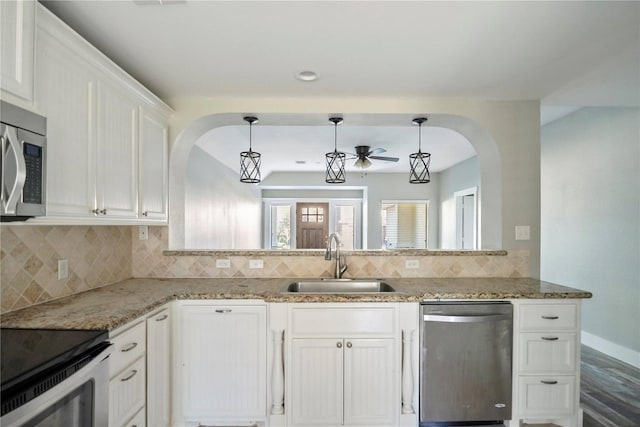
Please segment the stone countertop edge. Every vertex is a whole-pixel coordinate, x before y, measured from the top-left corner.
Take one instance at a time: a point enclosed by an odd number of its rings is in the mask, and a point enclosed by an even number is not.
[[[529,278],[454,278],[391,279],[385,280],[398,291],[386,294],[298,294],[285,292],[286,286],[300,278],[257,279],[132,279],[0,315],[0,325],[5,328],[74,329],[106,330],[111,331],[135,319],[148,314],[166,303],[177,300],[260,300],[269,303],[416,302],[426,300],[463,299],[581,299],[593,297],[590,292]]]
[[[508,256],[507,250],[441,250],[419,249],[404,249],[384,250],[342,250],[342,252],[348,256]],[[260,256],[264,257],[269,256],[324,256],[325,249],[295,250],[186,250],[163,250],[162,254],[165,256]]]

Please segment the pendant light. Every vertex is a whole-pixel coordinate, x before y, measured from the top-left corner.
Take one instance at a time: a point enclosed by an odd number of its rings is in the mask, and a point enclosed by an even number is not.
[[[430,178],[429,168],[431,153],[423,153],[421,150],[421,127],[423,123],[427,121],[427,117],[414,118],[412,122],[419,126],[419,149],[417,153],[410,154],[410,175],[409,182],[415,184],[430,183]]]
[[[249,116],[242,118],[249,123],[249,140],[250,146],[248,151],[244,151],[240,153],[241,158],[240,167],[240,181],[244,183],[259,183],[261,180],[260,172],[261,154],[257,152],[252,151],[252,125],[258,122],[258,118],[251,116]]]
[[[339,117],[333,117],[328,120],[334,124],[335,133],[334,144],[334,151],[326,154],[326,170],[325,183],[338,184],[346,182],[345,173],[345,167],[346,153],[337,151],[337,126],[343,122],[343,119]]]

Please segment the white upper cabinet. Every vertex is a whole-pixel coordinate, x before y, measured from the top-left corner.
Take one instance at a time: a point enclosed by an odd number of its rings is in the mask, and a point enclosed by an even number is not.
[[[139,189],[139,217],[149,219],[167,220],[168,168],[168,126],[163,118],[148,108],[140,107],[140,132],[139,155],[140,159]]]
[[[1,40],[0,73],[0,86],[3,99],[25,108],[31,108],[33,98],[34,72],[34,52],[35,2],[31,0],[1,0],[0,5],[0,34]]]
[[[35,109],[48,118],[47,199],[47,216],[31,220],[39,223],[88,224],[113,224],[167,223],[168,119],[173,111],[41,5],[36,6],[36,89],[34,99]]]

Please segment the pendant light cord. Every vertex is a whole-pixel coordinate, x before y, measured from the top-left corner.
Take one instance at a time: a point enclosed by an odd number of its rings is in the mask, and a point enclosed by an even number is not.
[[[417,152],[421,153],[421,129],[422,123],[423,122],[419,123],[419,151]]]
[[[337,122],[334,122],[334,152],[337,152]]]
[[[249,152],[252,152],[252,128],[253,122],[248,123],[250,124],[250,145]]]

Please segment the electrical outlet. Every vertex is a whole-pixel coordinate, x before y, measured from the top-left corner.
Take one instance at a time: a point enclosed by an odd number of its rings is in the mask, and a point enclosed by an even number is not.
[[[67,259],[62,259],[58,260],[58,280],[63,280],[68,278],[69,276],[69,264]]]
[[[249,268],[252,269],[262,269],[263,267],[263,260],[259,259],[255,259],[253,260],[249,260]]]
[[[148,226],[146,225],[140,225],[139,228],[139,240],[148,240]]]
[[[230,268],[230,260],[228,259],[216,259],[216,268]]]
[[[515,226],[515,240],[530,240],[530,226]]]
[[[405,268],[410,269],[416,269],[420,267],[420,261],[418,260],[406,260],[405,263]]]

